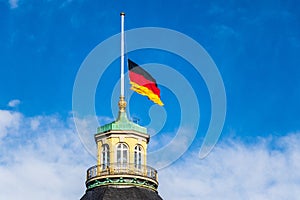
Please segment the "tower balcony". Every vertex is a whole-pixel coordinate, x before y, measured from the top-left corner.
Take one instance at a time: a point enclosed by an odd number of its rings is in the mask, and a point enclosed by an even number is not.
[[[86,186],[88,190],[97,187],[107,185],[113,185],[119,187],[137,186],[151,189],[155,191],[157,190],[158,184],[157,171],[153,168],[149,166],[144,165],[140,165],[132,163],[112,163],[104,165],[97,165],[90,167],[87,171],[87,175]]]

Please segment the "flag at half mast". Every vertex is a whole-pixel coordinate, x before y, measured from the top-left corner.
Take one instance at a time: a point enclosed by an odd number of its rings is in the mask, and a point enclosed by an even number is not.
[[[130,79],[131,89],[139,94],[146,96],[152,101],[157,104],[161,106],[165,105],[161,102],[160,96],[160,91],[158,87],[157,86],[156,80],[146,71],[135,63],[129,59],[128,58],[129,77]]]

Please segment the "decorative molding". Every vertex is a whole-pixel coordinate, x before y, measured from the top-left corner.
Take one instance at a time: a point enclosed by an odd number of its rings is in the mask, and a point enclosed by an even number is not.
[[[95,180],[93,183],[89,183],[87,186],[88,191],[89,190],[94,188],[96,187],[108,185],[122,185],[126,186],[131,185],[135,186],[148,188],[153,190],[156,191],[157,189],[157,185],[153,183],[146,180],[143,180],[132,177],[127,177],[125,178],[121,177],[118,177],[114,178],[107,178],[100,180]]]
[[[107,143],[107,139],[105,138],[104,138],[100,141],[102,141],[102,145]]]
[[[142,139],[140,138],[139,137],[137,141],[138,145],[142,145]]]

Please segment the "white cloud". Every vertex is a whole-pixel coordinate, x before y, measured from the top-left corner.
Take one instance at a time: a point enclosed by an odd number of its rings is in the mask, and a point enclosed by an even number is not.
[[[24,117],[19,119],[15,118],[15,122],[9,124],[19,123],[19,127],[18,134],[10,134],[11,129],[6,129],[9,136],[2,138],[2,144],[0,150],[0,199],[28,199],[37,200],[43,198],[44,200],[53,199],[58,200],[79,199],[85,193],[85,175],[87,168],[96,163],[92,157],[87,153],[81,144],[76,132],[74,130],[72,120],[66,120],[68,123],[56,116],[38,116],[31,118]],[[0,111],[6,115],[22,115],[16,112]]]
[[[193,141],[196,135],[195,136],[196,131],[190,128],[184,127],[180,127],[179,129],[174,132],[166,133],[160,135],[156,135],[156,136],[150,139],[150,143],[148,147],[148,156],[147,160],[148,164],[152,166],[157,169],[161,169],[168,166],[177,160],[186,152]]]
[[[16,107],[22,102],[20,100],[16,99],[9,101],[8,106],[11,107]]]
[[[33,131],[37,130],[40,124],[40,119],[38,118],[33,118],[32,120],[31,118],[30,125],[30,126]]]
[[[14,9],[18,7],[19,5],[18,6],[19,0],[9,0],[8,2],[9,4],[11,9]]]
[[[198,153],[191,154],[187,159],[159,172],[160,190],[160,194],[166,199],[204,199],[208,200],[213,199],[238,199],[264,200],[266,199],[279,200],[284,199],[295,200],[299,198],[300,194],[300,133],[290,134],[290,135],[278,138],[261,139],[257,143],[249,145],[234,141],[229,142],[218,145],[208,157],[202,160],[198,159]]]
[[[202,160],[198,159],[198,152],[187,153],[184,158],[169,167],[159,171],[159,193],[165,199],[204,199],[208,200],[213,199],[240,199],[263,200],[267,199],[278,200],[285,199],[294,200],[300,196],[300,133],[295,133],[276,138],[262,138],[251,144],[247,144],[234,140],[220,142],[209,156]],[[45,200],[58,200],[79,199],[85,193],[85,171],[96,162],[85,150],[78,137],[71,118],[63,120],[58,116],[44,116],[26,117],[17,112],[1,110],[0,119],[6,119],[0,123],[1,131],[6,130],[6,137],[1,137],[0,160],[0,199],[17,199],[21,198],[35,200],[43,198]],[[11,127],[20,127],[12,130]],[[89,124],[85,121],[84,125]]]
[[[22,116],[20,113],[6,110],[0,110],[0,145],[1,143],[1,139],[4,138],[10,131],[12,134],[14,133],[18,130],[20,125],[20,121],[22,117]]]

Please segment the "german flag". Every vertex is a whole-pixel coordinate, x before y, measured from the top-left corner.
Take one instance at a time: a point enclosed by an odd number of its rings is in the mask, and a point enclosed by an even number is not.
[[[161,106],[165,105],[161,102],[160,96],[160,91],[158,87],[157,88],[156,80],[146,71],[135,63],[129,59],[128,58],[129,77],[130,79],[131,89],[139,94],[146,96],[152,101],[157,104]]]

